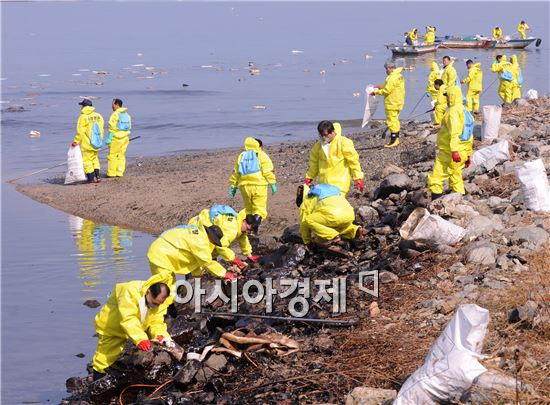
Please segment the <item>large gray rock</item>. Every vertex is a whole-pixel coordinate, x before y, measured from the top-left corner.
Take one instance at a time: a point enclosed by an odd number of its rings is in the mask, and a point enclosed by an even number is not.
[[[543,245],[548,241],[549,236],[547,232],[543,229],[539,227],[535,226],[529,226],[517,228],[510,233],[509,238],[512,243],[517,244],[527,243],[529,249],[534,249],[538,248]]]
[[[356,214],[358,219],[363,225],[368,226],[379,223],[379,215],[377,210],[370,206],[365,205],[360,207],[356,210]]]
[[[504,398],[516,398],[516,388],[523,392],[534,392],[533,387],[518,381],[513,377],[502,373],[496,370],[490,370],[483,373],[474,379],[472,386],[461,396],[460,403],[467,404],[498,403]],[[511,403],[514,401],[505,401]]]
[[[478,241],[467,245],[460,251],[463,253],[466,263],[472,263],[485,265],[489,265],[495,263],[497,251],[496,246],[492,243],[488,241]]]
[[[356,387],[351,393],[347,395],[345,405],[372,405],[391,404],[391,401],[395,399],[397,395],[397,391],[389,389],[382,389],[367,387]]]
[[[395,173],[388,176],[382,181],[379,187],[375,192],[374,199],[383,199],[387,198],[390,194],[399,193],[404,190],[409,190],[412,184],[412,180],[406,174],[402,173]]]
[[[496,230],[502,230],[503,226],[498,217],[489,218],[489,217],[478,215],[470,218],[468,223],[466,227],[467,231],[468,238],[471,240],[475,240],[481,236],[489,235]]]

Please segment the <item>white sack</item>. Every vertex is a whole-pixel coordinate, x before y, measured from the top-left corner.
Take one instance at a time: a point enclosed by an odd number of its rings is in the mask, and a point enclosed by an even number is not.
[[[530,210],[535,211],[539,211],[550,212],[550,187],[548,179],[542,159],[538,159],[533,161],[527,162],[517,168],[516,169],[516,174],[520,183],[525,206]]]
[[[489,320],[489,311],[474,304],[465,304],[459,306],[451,320],[435,342],[425,360],[424,364],[418,369],[406,380],[392,405],[431,404],[437,404],[458,397],[471,386],[474,379],[488,370],[477,360],[483,358],[481,351]]]
[[[378,97],[369,95],[374,91],[374,85],[368,85],[365,90],[365,107],[362,125],[362,128],[366,126],[370,119],[374,114],[377,108],[378,104]]]
[[[497,164],[506,161],[510,159],[509,150],[509,142],[506,140],[502,141],[487,147],[485,147],[476,151],[472,154],[472,162],[474,166],[479,166],[491,159],[495,159]]]
[[[524,98],[528,100],[538,99],[538,94],[537,90],[533,89],[528,89],[524,94]]]
[[[78,145],[74,147],[70,147],[67,156],[67,170],[64,184],[69,184],[77,182],[86,180],[87,179],[86,175],[84,171],[83,162],[80,146]]]
[[[500,106],[492,105],[486,105],[482,107],[483,117],[481,136],[482,141],[490,140],[498,138],[499,129],[500,125],[502,108]]]
[[[416,208],[410,215],[403,225],[400,230],[400,234],[403,239],[429,243],[452,245],[457,243],[467,234],[465,229],[446,220],[437,215],[430,214],[428,210],[424,208]]]

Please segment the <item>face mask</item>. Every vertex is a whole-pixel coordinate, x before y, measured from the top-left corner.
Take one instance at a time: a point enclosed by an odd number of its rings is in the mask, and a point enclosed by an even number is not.
[[[326,136],[321,136],[321,140],[322,144],[324,144],[325,145],[330,143],[329,138]]]
[[[147,307],[150,309],[155,309],[159,307],[159,304],[151,303],[147,303]]]

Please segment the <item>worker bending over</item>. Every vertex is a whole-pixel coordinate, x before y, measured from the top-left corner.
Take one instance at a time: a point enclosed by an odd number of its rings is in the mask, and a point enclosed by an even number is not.
[[[105,369],[114,363],[122,352],[129,338],[142,352],[151,350],[151,340],[156,340],[168,346],[174,346],[164,321],[163,311],[159,308],[170,295],[170,289],[166,284],[155,282],[152,277],[145,281],[132,281],[116,284],[107,301],[95,318],[95,328],[98,335],[98,345],[92,361],[94,381],[106,375]]]
[[[229,193],[230,197],[234,197],[238,188],[240,189],[244,204],[246,214],[255,215],[259,215],[261,220],[265,220],[268,214],[267,207],[268,185],[273,195],[277,192],[276,179],[272,162],[268,155],[262,149],[262,141],[251,137],[247,137],[244,142],[244,146],[245,150],[239,155],[235,164],[233,173],[230,179],[230,189]]]
[[[354,209],[336,186],[328,184],[318,184],[310,189],[308,185],[303,185],[299,186],[297,194],[296,203],[299,208],[300,218],[300,231],[304,244],[311,246],[312,242],[312,232],[321,245],[329,245],[339,242],[341,237],[348,239],[362,238],[363,232],[361,227],[352,223],[355,219]]]
[[[129,137],[132,126],[131,116],[127,113],[127,108],[122,107],[123,103],[121,99],[114,99],[112,103],[112,108],[113,112],[109,119],[109,133],[105,143],[109,146],[109,152],[107,156],[108,166],[107,177],[122,177],[124,173],[126,165],[126,159],[125,155],[129,142]]]
[[[260,216],[247,214],[244,209],[237,213],[232,207],[225,205],[213,205],[211,208],[202,210],[197,216],[192,217],[188,224],[199,227],[215,225],[219,226],[223,233],[221,240],[221,246],[215,246],[213,256],[214,260],[220,254],[224,260],[232,263],[242,270],[247,267],[246,263],[237,258],[234,251],[228,247],[233,241],[237,240],[240,246],[242,254],[248,257],[246,258],[254,263],[259,261],[260,257],[252,254],[252,247],[248,238],[248,234],[254,231],[259,225],[261,221]]]
[[[398,146],[400,142],[399,137],[400,127],[399,116],[403,108],[405,99],[405,84],[404,79],[401,73],[403,69],[402,67],[396,68],[393,62],[386,62],[384,65],[387,76],[383,85],[381,88],[376,88],[370,95],[375,95],[379,94],[384,96],[384,103],[386,119],[386,123],[391,133],[389,142],[383,146],[387,148],[392,148]]]
[[[315,143],[310,152],[309,161],[309,166],[306,175],[305,184],[309,185],[316,177],[320,183],[332,184],[337,187],[345,196],[349,190],[352,177],[356,187],[360,192],[364,191],[363,171],[362,172],[358,154],[355,149],[354,144],[352,140],[342,135],[341,125],[337,122],[333,123],[325,120],[320,122],[317,128],[320,139]]]

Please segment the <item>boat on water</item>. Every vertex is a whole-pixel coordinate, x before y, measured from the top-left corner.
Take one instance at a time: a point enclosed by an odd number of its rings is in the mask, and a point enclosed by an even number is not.
[[[444,37],[436,37],[435,43],[440,44],[443,48],[468,49],[476,48],[485,49],[523,49],[533,42],[536,41],[537,48],[541,44],[541,39],[531,37],[524,39],[510,39],[509,37],[499,41],[479,35],[461,37],[448,35]]]
[[[439,44],[419,44],[415,45],[399,44],[386,44],[385,47],[391,51],[393,55],[418,55],[431,52],[435,52],[439,46]]]

